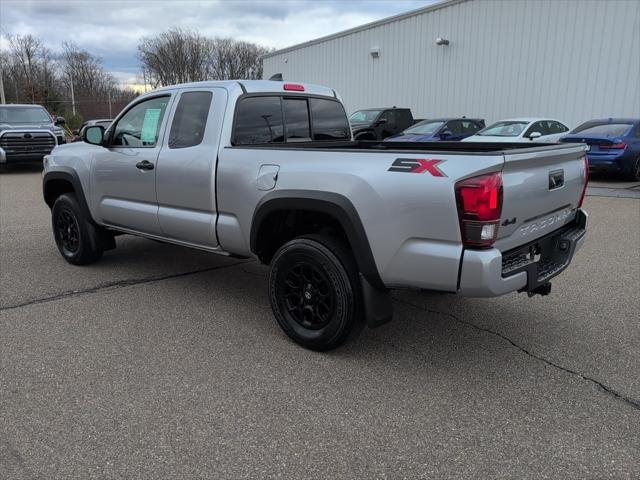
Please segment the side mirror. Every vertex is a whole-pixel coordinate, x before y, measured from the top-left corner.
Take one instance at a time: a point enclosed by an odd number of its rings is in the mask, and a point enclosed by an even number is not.
[[[63,125],[66,123],[64,117],[56,117],[54,124],[57,126]]]
[[[541,137],[543,135],[539,132],[532,132],[528,137],[532,142],[533,140]]]
[[[82,140],[87,143],[95,145],[102,145],[104,138],[104,126],[91,126],[86,128],[82,134]]]
[[[440,138],[444,140],[453,136],[452,132],[449,130],[444,130],[439,134]]]

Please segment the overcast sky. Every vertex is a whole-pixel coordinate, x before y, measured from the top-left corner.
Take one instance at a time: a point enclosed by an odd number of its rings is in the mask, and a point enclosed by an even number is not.
[[[281,48],[330,34],[430,4],[437,0],[337,0],[280,0],[276,1],[232,0],[129,0],[0,0],[0,29],[3,34],[31,34],[41,39],[53,51],[58,51],[63,40],[71,40],[103,59],[106,68],[124,83],[134,83],[139,70],[136,54],[137,41],[143,36],[152,35],[173,27],[192,29],[209,36],[227,36],[256,43],[270,47]]]

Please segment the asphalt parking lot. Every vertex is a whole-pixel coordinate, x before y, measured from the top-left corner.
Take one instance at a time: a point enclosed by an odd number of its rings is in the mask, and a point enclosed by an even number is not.
[[[628,479],[640,477],[640,200],[598,191],[620,188],[613,182],[594,182],[585,206],[590,214],[589,238],[569,269],[554,281],[552,296],[531,298],[516,294],[494,299],[462,299],[455,296],[395,291],[396,319],[377,330],[366,330],[357,340],[331,353],[308,352],[289,341],[273,320],[266,295],[266,269],[252,262],[224,258],[132,237],[118,237],[118,249],[106,253],[101,262],[88,267],[71,267],[57,253],[50,230],[49,210],[42,201],[39,169],[22,167],[0,173],[0,478],[445,478]]]

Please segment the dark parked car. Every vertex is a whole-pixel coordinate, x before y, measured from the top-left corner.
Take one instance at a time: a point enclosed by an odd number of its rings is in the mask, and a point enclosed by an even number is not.
[[[630,119],[611,118],[607,119],[591,120],[577,127],[566,136],[561,139],[562,142],[574,142],[585,143],[590,146],[587,154],[590,171],[608,171],[621,173],[628,179],[634,181],[640,180],[640,119]]]
[[[81,125],[80,129],[73,132],[74,136],[73,141],[74,142],[82,141],[82,135],[85,129],[90,126],[102,126],[106,130],[110,126],[114,119],[96,119],[94,120],[90,120],[86,121]]]
[[[21,104],[2,104],[0,108],[0,164],[9,163],[42,161],[43,157],[51,152],[56,145],[65,143],[65,134],[62,126],[65,122],[64,118],[60,117],[53,118],[41,105]]]
[[[432,141],[458,141],[474,134],[485,127],[484,119],[471,119],[463,117],[452,118],[430,119],[421,121],[411,126],[399,134],[387,138],[385,141],[419,142]]]
[[[351,126],[354,139],[359,140],[382,140],[392,135],[398,134],[416,122],[409,108],[399,108],[395,107],[389,108],[381,108],[367,109],[356,111],[348,118]]]

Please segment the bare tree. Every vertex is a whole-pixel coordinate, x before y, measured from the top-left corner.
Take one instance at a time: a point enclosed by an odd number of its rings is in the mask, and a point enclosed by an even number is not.
[[[206,80],[241,79],[257,79],[262,77],[262,56],[271,50],[248,42],[225,38],[210,39],[195,32],[178,29],[173,29],[155,36],[142,39],[138,47],[138,56],[142,64],[143,77],[155,86]]]
[[[41,41],[31,35],[8,35],[7,38],[9,46],[9,50],[13,61],[13,73],[23,81],[24,89],[30,98],[32,103],[36,103],[36,90],[37,76],[39,72],[39,58],[42,47]]]
[[[63,73],[63,81],[70,89],[70,84],[73,80],[73,86],[77,95],[91,97],[100,96],[104,96],[109,90],[114,88],[116,84],[115,78],[103,68],[99,58],[80,48],[75,44],[71,42],[63,42],[63,51],[60,57],[60,62]]]
[[[160,85],[166,85],[204,80],[209,77],[209,58],[211,57],[212,41],[197,33],[180,29],[172,29],[156,36],[143,38],[138,47],[138,56],[142,64],[146,77],[154,87]]]
[[[213,42],[213,52],[210,60],[214,79],[222,80],[231,79],[262,79],[262,56],[271,51],[270,49],[248,42],[240,41],[229,38],[216,38]]]
[[[55,54],[38,39],[30,35],[5,35],[8,48],[0,50],[0,71],[4,85],[6,101],[12,103],[36,103],[44,106],[51,112],[62,113],[70,120],[70,86],[73,79],[78,115],[75,121],[82,122],[82,117],[89,118],[105,117],[111,113],[116,113],[135,97],[137,93],[123,87],[119,87],[114,77],[105,70],[100,59],[72,43],[64,43],[60,54]]]

